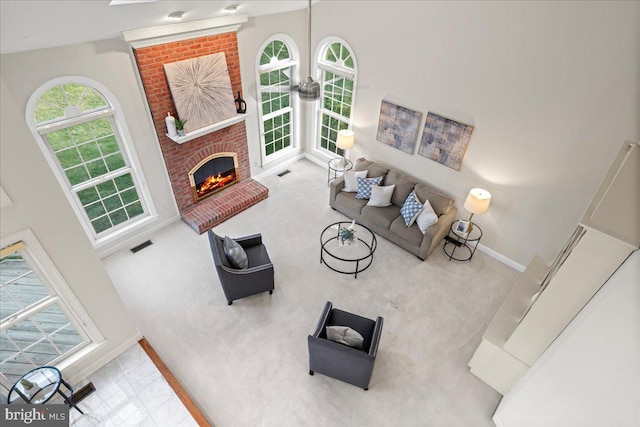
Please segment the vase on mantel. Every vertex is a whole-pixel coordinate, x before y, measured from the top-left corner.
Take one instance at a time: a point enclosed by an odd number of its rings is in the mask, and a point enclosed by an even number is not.
[[[166,118],[165,116],[165,121],[168,135],[171,136],[176,136],[177,134],[177,130],[176,126],[175,119],[171,114],[169,111]]]
[[[238,96],[235,100],[235,104],[236,108],[238,114],[242,114],[246,113],[246,102],[241,98],[240,93],[238,90]]]

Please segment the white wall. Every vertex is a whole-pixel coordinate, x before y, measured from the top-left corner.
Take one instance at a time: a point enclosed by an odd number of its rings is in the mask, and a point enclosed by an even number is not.
[[[610,426],[640,426],[640,310],[640,251],[635,251],[601,289],[533,366],[502,400],[494,416],[494,420],[498,426],[509,427],[529,426],[566,427]]]
[[[145,240],[151,229],[178,219],[177,209],[158,143],[147,108],[146,100],[138,82],[127,44],[121,40],[113,39],[69,46],[2,55],[0,63],[0,71],[9,91],[16,101],[16,107],[20,122],[24,123],[25,112],[28,99],[39,86],[56,77],[74,75],[84,76],[96,81],[107,87],[120,103],[153,200],[158,214],[158,220],[143,229],[100,250],[101,255],[107,255],[115,249],[123,247],[132,247]],[[38,147],[33,135],[19,138],[20,145]],[[15,139],[19,136],[12,135],[14,127],[9,127],[9,139]],[[43,158],[42,152],[37,152],[36,156]],[[37,199],[38,195],[34,194],[30,196]],[[2,127],[6,126],[3,120]]]
[[[536,254],[551,260],[570,235],[624,140],[638,141],[640,137],[640,2],[496,2],[322,1],[313,6],[313,47],[326,36],[336,35],[345,39],[354,49],[359,69],[354,125],[356,141],[351,158],[363,156],[405,169],[409,173],[453,195],[461,217],[468,217],[462,206],[469,188],[480,186],[494,194],[489,212],[473,218],[485,230],[481,243],[524,265]],[[425,113],[432,111],[476,125],[460,172],[417,155],[410,155],[375,141],[381,100],[389,95]]]
[[[30,228],[73,292],[107,341],[105,345],[65,372],[65,376],[73,382],[76,374],[98,368],[138,339],[139,334],[98,257],[92,247],[65,196],[26,125],[21,112],[3,80],[0,79],[1,122],[0,131],[1,150],[0,163],[0,182],[13,203],[3,208],[0,215],[0,235],[4,238]]]
[[[461,2],[349,1],[321,1],[313,6],[313,47],[326,36],[338,35],[353,47],[360,68],[354,122],[357,143],[350,157],[363,156],[388,163],[453,195],[463,218],[462,203],[469,189],[480,185],[494,194],[489,212],[473,218],[484,229],[483,244],[523,265],[536,253],[551,260],[572,231],[623,141],[640,139],[640,2]],[[177,211],[156,139],[125,43],[119,40],[102,41],[1,56],[1,72],[22,113],[29,95],[42,83],[54,77],[71,74],[85,75],[106,85],[122,104],[161,222],[175,218]],[[476,125],[460,172],[417,155],[410,155],[375,141],[380,104],[383,97],[393,97],[425,113],[432,111]],[[287,33],[296,41],[301,52],[300,77],[306,77],[306,11],[252,17],[238,32],[243,89],[250,116],[246,122],[252,171],[254,176],[279,165],[260,166],[260,141],[256,98],[255,59],[261,43],[274,33]],[[314,142],[304,131],[300,140],[303,151],[311,153]]]

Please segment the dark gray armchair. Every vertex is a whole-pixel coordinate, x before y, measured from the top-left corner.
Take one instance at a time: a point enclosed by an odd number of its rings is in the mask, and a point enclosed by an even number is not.
[[[378,316],[375,322],[369,319],[337,309],[332,309],[332,302],[327,302],[318,323],[314,334],[308,336],[309,361],[309,374],[312,375],[317,372],[362,388],[367,391],[375,364],[375,360],[383,326],[383,318]],[[348,326],[362,335],[364,339],[362,350],[328,340],[326,333],[326,326]]]
[[[248,269],[237,269],[232,267],[225,254],[223,246],[223,238],[209,230],[208,235],[214,262],[222,288],[229,305],[235,300],[266,291],[272,294],[274,287],[274,269],[266,249],[262,242],[260,234],[234,239],[245,250],[248,260]]]

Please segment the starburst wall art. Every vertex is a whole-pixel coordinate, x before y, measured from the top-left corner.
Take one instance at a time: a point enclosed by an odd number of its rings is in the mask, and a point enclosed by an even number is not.
[[[186,120],[185,132],[190,132],[232,117],[236,115],[235,103],[224,52],[171,63],[164,64],[164,69],[178,115],[181,120]]]

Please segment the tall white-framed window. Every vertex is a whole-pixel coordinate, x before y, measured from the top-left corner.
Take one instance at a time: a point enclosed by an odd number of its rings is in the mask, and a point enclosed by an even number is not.
[[[141,169],[131,143],[131,138],[121,109],[115,97],[102,85],[85,77],[71,76],[54,79],[44,84],[32,94],[27,106],[26,120],[55,174],[66,193],[82,225],[97,248],[150,219],[156,215]]]
[[[356,59],[350,46],[342,39],[335,37],[330,37],[321,41],[317,61],[317,77],[321,87],[321,95],[318,113],[318,131],[317,148],[327,153],[343,155],[343,151],[336,146],[337,135],[339,130],[352,128],[352,117],[356,92],[357,68]]]
[[[265,164],[282,156],[291,151],[296,144],[294,138],[294,123],[295,115],[294,108],[295,98],[291,94],[292,80],[297,80],[299,57],[295,43],[290,37],[284,34],[276,34],[265,41],[259,50],[256,60],[256,70],[258,97],[258,107],[260,118],[260,129],[262,152],[262,163]]]
[[[15,235],[2,239],[2,248],[0,254],[0,378],[2,386],[9,386],[25,373],[34,368],[44,365],[58,365],[89,348],[91,344],[98,344],[105,340],[75,296],[31,231],[27,229]]]

